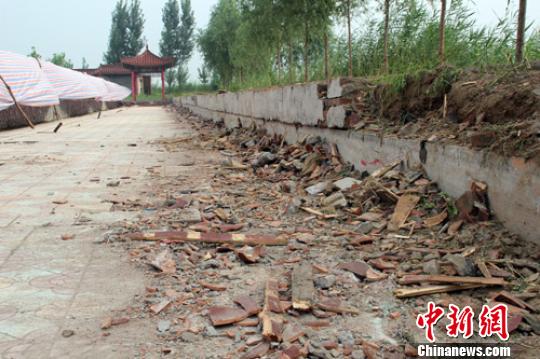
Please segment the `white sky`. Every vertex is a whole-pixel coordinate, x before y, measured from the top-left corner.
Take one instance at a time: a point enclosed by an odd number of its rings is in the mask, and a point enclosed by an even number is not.
[[[68,58],[72,60],[76,67],[80,67],[84,56],[92,67],[97,67],[102,61],[103,52],[106,50],[111,19],[111,14],[117,0],[0,0],[0,23],[4,32],[0,45],[0,50],[7,50],[27,55],[33,45],[45,58],[49,58],[55,52],[66,52]],[[159,53],[159,41],[162,28],[161,11],[166,0],[140,0],[146,20],[144,34],[152,51]],[[469,0],[476,11],[479,24],[488,26],[497,22],[497,15],[503,16],[507,0]],[[197,29],[206,26],[212,8],[218,0],[192,0],[192,6],[195,13]],[[534,22],[536,28],[540,23],[540,0],[528,0],[527,22]],[[203,63],[197,51],[190,62],[189,67],[191,79],[197,80],[197,68]]]

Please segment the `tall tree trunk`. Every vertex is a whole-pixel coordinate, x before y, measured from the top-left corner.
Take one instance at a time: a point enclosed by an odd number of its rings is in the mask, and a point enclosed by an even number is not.
[[[291,39],[289,37],[288,46],[288,66],[289,78],[289,82],[292,83],[293,81],[293,69],[294,71],[293,62],[293,48]]]
[[[348,38],[348,76],[351,77],[353,76],[353,69],[352,48],[352,40],[351,19],[351,0],[347,0],[347,16]]]
[[[279,44],[277,50],[276,58],[278,70],[278,80],[281,80],[282,76],[282,59],[281,48],[281,44]]]
[[[309,48],[309,27],[307,19],[305,19],[305,26],[304,51],[304,82],[308,82],[309,80],[309,56],[308,52]]]
[[[524,57],[524,42],[525,34],[526,18],[526,14],[527,0],[520,0],[519,4],[518,23],[517,29],[516,48],[515,60],[517,64],[522,64]]]
[[[328,30],[325,30],[324,37],[324,57],[325,75],[325,79],[328,81],[330,78],[329,59],[329,47]]]
[[[390,4],[390,0],[385,0],[384,7],[384,70],[387,75],[389,72],[389,66],[388,51],[389,43],[388,45],[389,39],[389,18]]]
[[[441,0],[440,25],[439,23],[439,55],[440,63],[444,63],[445,61],[445,32],[446,14],[446,10],[447,0]]]

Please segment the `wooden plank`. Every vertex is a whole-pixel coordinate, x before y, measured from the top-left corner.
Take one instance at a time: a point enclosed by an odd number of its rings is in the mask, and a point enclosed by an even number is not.
[[[314,288],[312,268],[311,264],[305,263],[294,267],[292,274],[292,305],[294,309],[302,311],[308,311],[312,308],[315,288]]]
[[[406,194],[401,196],[398,201],[391,219],[388,225],[388,229],[391,231],[398,231],[405,223],[411,212],[419,201],[421,197],[414,195],[410,194]]]
[[[398,298],[407,298],[420,296],[441,293],[465,290],[470,289],[474,289],[484,287],[484,285],[480,284],[466,284],[464,285],[450,285],[432,286],[416,288],[401,288],[394,291],[395,296]]]
[[[487,278],[492,278],[492,276],[484,261],[480,260],[476,260],[475,263],[482,274]]]
[[[406,284],[429,283],[438,283],[473,284],[481,284],[486,286],[495,285],[499,285],[503,286],[508,284],[504,279],[500,278],[469,277],[452,276],[438,275],[406,275],[399,280],[399,284]]]
[[[280,246],[288,244],[288,239],[283,236],[258,235],[242,234],[220,233],[204,233],[189,231],[163,231],[165,232],[138,233],[128,234],[127,238],[132,240],[151,241],[187,242],[230,244],[237,246],[251,245],[252,246],[264,245],[269,246]]]
[[[282,313],[283,311],[280,300],[278,290],[279,286],[277,280],[273,279],[269,279],[266,284],[264,305],[263,310],[259,315],[263,328],[262,333],[263,337],[269,340],[279,342],[282,340],[283,326],[283,319],[273,313]]]

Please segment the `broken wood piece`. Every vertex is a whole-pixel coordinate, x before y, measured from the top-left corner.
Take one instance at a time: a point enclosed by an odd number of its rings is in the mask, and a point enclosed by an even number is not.
[[[356,262],[351,262],[338,265],[338,268],[354,273],[355,275],[359,277],[368,279],[370,281],[376,281],[381,280],[387,278],[386,274],[378,272],[372,269],[366,262],[362,261],[358,261]]]
[[[208,243],[231,244],[238,246],[250,245],[255,246],[261,245],[272,246],[280,246],[289,244],[287,238],[281,236],[241,234],[221,233],[215,233],[211,232],[207,233],[202,233],[190,231],[167,231],[163,232],[143,233],[135,233],[127,235],[130,240],[155,241],[186,242],[199,242]]]
[[[286,343],[293,343],[306,334],[302,327],[294,323],[288,323],[284,328],[282,338],[283,336],[283,341]]]
[[[248,313],[242,309],[237,308],[233,308],[221,306],[216,306],[208,308],[208,314],[211,321],[214,326],[222,326],[240,322],[248,317]]]
[[[382,167],[376,170],[372,173],[370,177],[374,178],[378,178],[383,176],[387,173],[392,170],[400,164],[400,161],[397,161],[387,166]]]
[[[130,318],[126,317],[115,318],[107,317],[102,321],[101,325],[101,329],[105,330],[109,329],[113,326],[115,326],[128,323],[130,320]]]
[[[255,247],[245,246],[240,249],[235,251],[237,255],[244,263],[251,264],[257,263],[262,254],[264,248],[260,247],[261,246]]]
[[[280,342],[282,338],[283,326],[283,319],[275,315],[274,313],[283,313],[283,308],[282,308],[279,296],[279,284],[277,280],[273,279],[269,279],[266,284],[265,293],[265,298],[263,311],[259,313],[259,317],[262,322],[263,331],[262,332],[263,337],[269,340]]]
[[[259,324],[259,319],[257,318],[248,318],[234,324],[241,327],[257,327]]]
[[[432,217],[428,218],[424,220],[424,225],[429,228],[434,227],[440,224],[446,220],[448,216],[448,214],[446,210]]]
[[[233,302],[241,306],[250,316],[253,315],[258,314],[261,310],[260,306],[257,303],[254,299],[249,296],[245,295],[243,296],[237,297],[233,299]]]
[[[227,286],[218,284],[209,283],[201,280],[199,283],[202,287],[215,291],[223,291],[227,290]]]
[[[158,314],[168,307],[171,303],[172,302],[168,300],[164,300],[159,303],[150,306],[150,308],[151,312],[157,315]]]
[[[410,194],[406,194],[401,196],[398,201],[391,219],[388,225],[388,229],[391,231],[398,231],[405,223],[407,219],[412,211],[416,206],[420,199],[420,197],[415,195]]]
[[[317,303],[317,307],[325,311],[340,314],[348,313],[351,314],[360,314],[359,310],[351,307],[343,306],[342,301],[338,298],[324,298]]]
[[[305,354],[300,346],[296,344],[294,344],[282,350],[280,354],[279,359],[298,359],[306,356],[305,355]]]
[[[166,274],[172,274],[176,273],[176,263],[171,254],[169,250],[164,250],[157,255],[155,259],[151,262],[151,266],[162,272]]]
[[[319,211],[315,210],[311,208],[305,207],[300,207],[302,210],[306,212],[314,215],[323,219],[332,219],[337,217],[337,215],[335,214],[325,214]]]
[[[501,302],[509,303],[516,306],[529,311],[533,313],[536,312],[536,308],[531,305],[523,300],[517,297],[506,291],[501,291],[494,296],[493,299],[494,300]]]
[[[488,278],[492,278],[492,276],[486,265],[484,261],[480,260],[476,260],[475,263],[477,267],[484,277]]]
[[[245,353],[239,358],[242,359],[252,359],[261,358],[265,356],[268,352],[270,349],[270,343],[268,342],[262,342],[257,345]]]
[[[292,272],[292,307],[297,310],[304,311],[308,311],[311,309],[313,302],[315,288],[314,288],[312,268],[311,264],[305,263],[295,267]]]
[[[408,298],[426,295],[449,292],[465,290],[470,289],[474,289],[484,287],[484,285],[480,284],[466,284],[464,285],[448,285],[432,286],[416,288],[403,288],[397,289],[393,292],[397,298]]]
[[[509,284],[503,279],[501,278],[468,277],[453,276],[437,275],[406,275],[399,280],[399,284],[414,284],[427,282],[428,283],[448,283],[479,284],[487,286],[495,286],[499,285],[504,286]]]

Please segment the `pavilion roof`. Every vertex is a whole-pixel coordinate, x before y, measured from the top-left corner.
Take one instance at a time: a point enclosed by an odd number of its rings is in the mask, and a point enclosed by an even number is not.
[[[175,57],[160,57],[151,52],[147,47],[145,51],[139,55],[132,57],[125,57],[121,59],[121,64],[126,68],[130,69],[153,70],[161,70],[162,67],[168,68],[174,66],[175,62]]]
[[[132,71],[124,67],[121,63],[116,63],[118,64],[110,64],[102,65],[92,73],[91,74],[95,76],[109,76],[130,75]]]

